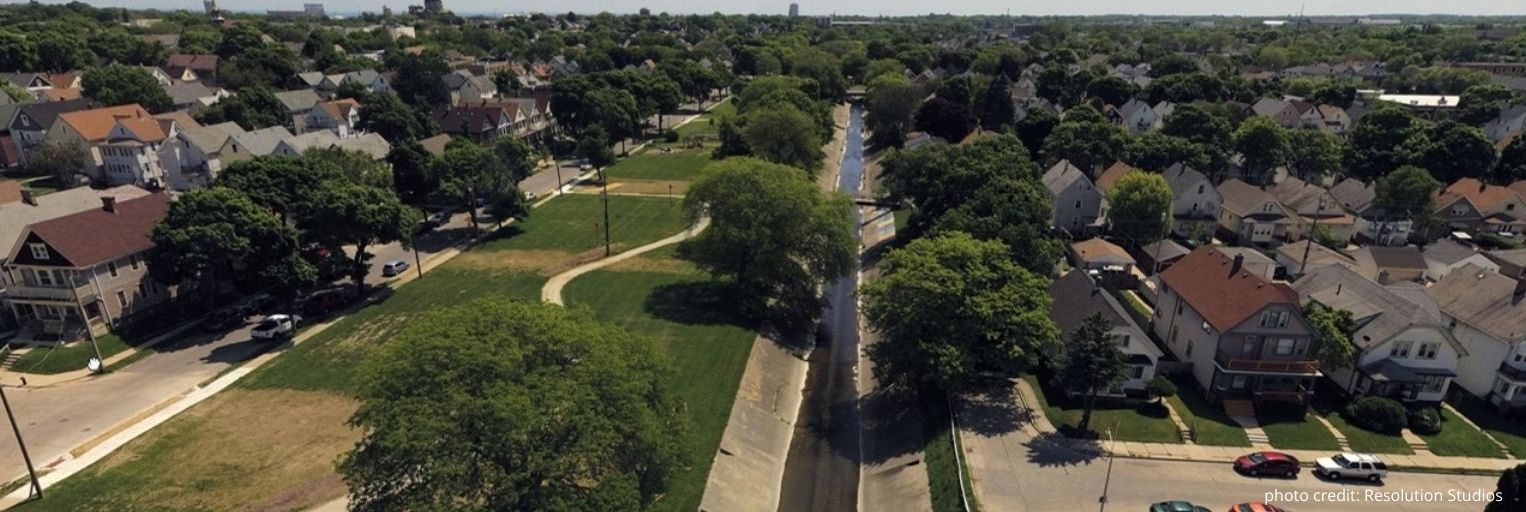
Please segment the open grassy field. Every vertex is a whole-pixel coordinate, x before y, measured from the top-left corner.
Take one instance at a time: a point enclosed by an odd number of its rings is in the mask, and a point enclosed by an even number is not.
[[[706,277],[677,264],[660,262],[663,258],[651,258],[637,270],[601,270],[580,277],[570,282],[564,292],[568,305],[588,305],[598,319],[656,337],[664,343],[675,363],[674,389],[685,403],[690,421],[683,447],[689,456],[688,467],[676,478],[658,507],[662,510],[677,511],[697,509],[711,465],[718,448],[755,335],[751,324],[739,318],[733,312],[722,288],[711,284]]]
[[[354,369],[412,318],[438,307],[492,295],[535,300],[551,269],[571,267],[565,260],[597,247],[589,227],[586,236],[575,236],[568,231],[603,209],[597,198],[566,196],[537,209],[526,222],[396,290],[379,290],[378,302],[342,320],[261,367],[232,388],[196,406],[136,440],[92,468],[49,489],[47,500],[30,503],[23,510],[199,511],[204,510],[296,510],[320,504],[345,494],[346,488],[335,471],[335,462],[360,436],[344,424],[356,407]],[[636,246],[678,232],[685,224],[671,200],[616,197],[610,199],[612,211],[620,211],[625,229],[614,230],[614,240],[622,246]],[[713,356],[679,359],[703,372],[723,373],[721,368],[735,366],[738,376],[748,349],[741,348],[739,358],[722,349],[728,343],[701,337],[684,337],[714,348]],[[703,397],[691,401],[690,408],[715,407]],[[680,387],[701,388],[710,385],[707,381]],[[725,393],[727,410],[731,393]],[[732,335],[743,329],[730,327]]]
[[[1503,458],[1504,454],[1486,435],[1467,423],[1450,409],[1442,408],[1442,430],[1438,434],[1430,436],[1422,436],[1434,454],[1448,456],[1464,456],[1498,458]]]
[[[687,181],[695,179],[711,161],[710,152],[706,150],[676,150],[670,153],[665,153],[659,150],[649,149],[620,161],[605,171],[612,181],[636,179],[645,180]]]
[[[1084,412],[1079,403],[1073,403],[1058,390],[1042,382],[1040,377],[1031,375],[1024,377],[1035,390],[1048,419],[1056,428],[1069,437],[1094,438],[1107,438],[1105,431],[1111,429],[1114,439],[1121,441],[1161,443],[1181,443],[1179,430],[1169,417],[1164,407],[1149,403],[1136,406],[1105,406],[1100,404],[1094,409],[1088,430],[1083,432],[1076,429]]]
[[[1265,433],[1272,446],[1281,449],[1319,450],[1331,451],[1340,449],[1339,443],[1332,433],[1321,423],[1314,418],[1307,415],[1299,419],[1283,418],[1258,418],[1258,423]]]
[[[718,126],[715,119],[724,115],[732,115],[736,113],[734,102],[728,99],[690,122],[676,129],[683,141],[697,135],[714,139],[718,132]]]

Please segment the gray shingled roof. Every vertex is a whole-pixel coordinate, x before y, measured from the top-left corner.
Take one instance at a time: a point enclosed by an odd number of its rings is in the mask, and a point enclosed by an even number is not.
[[[293,113],[304,112],[312,109],[322,98],[312,89],[299,89],[295,90],[277,92],[273,94],[287,109],[289,113]]]
[[[334,142],[331,146],[353,151],[362,152],[377,160],[385,159],[391,148],[389,142],[378,134],[369,132],[356,137],[344,139]]]
[[[1365,213],[1372,204],[1375,198],[1375,188],[1371,185],[1352,178],[1347,178],[1334,186],[1329,190],[1330,194],[1346,208],[1357,213]]]
[[[1370,280],[1351,269],[1341,265],[1329,265],[1310,270],[1293,285],[1302,300],[1313,300],[1332,309],[1351,311],[1359,326],[1352,336],[1352,342],[1364,350],[1387,340],[1414,325],[1441,327],[1444,321],[1433,313],[1436,309],[1433,303],[1429,306],[1422,305],[1432,300],[1422,294],[1403,294]]]
[[[294,136],[284,127],[275,126],[234,135],[231,137],[255,156],[270,155],[280,142]]]
[[[216,154],[230,137],[238,134],[245,133],[245,129],[230,121],[213,125],[185,128],[181,133],[181,137],[204,153],[209,154]]]
[[[1249,214],[1264,202],[1276,200],[1272,196],[1261,189],[1237,179],[1230,179],[1220,184],[1217,189],[1222,199],[1222,206],[1237,214],[1244,216]],[[1283,216],[1283,212],[1279,210],[1273,213],[1278,216]]]
[[[1062,337],[1067,337],[1087,318],[1093,314],[1101,314],[1113,327],[1130,328],[1144,332],[1127,314],[1120,303],[1112,296],[1094,283],[1084,271],[1075,270],[1052,282],[1049,288],[1049,293],[1053,299],[1050,311],[1050,316],[1062,333]],[[1130,341],[1130,349],[1140,348],[1157,359],[1163,355],[1157,347],[1147,339]]]
[[[1047,189],[1054,194],[1058,194],[1069,188],[1071,184],[1080,180],[1084,180],[1088,179],[1082,171],[1073,165],[1067,160],[1061,160],[1047,171],[1043,176],[1042,180]]]
[[[1469,264],[1451,273],[1427,289],[1428,294],[1434,299],[1443,312],[1487,333],[1496,338],[1509,342],[1526,339],[1526,301],[1519,300],[1515,294],[1517,282],[1512,278]]]
[[[1477,254],[1477,250],[1472,247],[1444,238],[1426,246],[1422,253],[1427,260],[1434,261],[1446,265],[1451,265]]]
[[[77,187],[36,197],[36,206],[20,201],[0,204],[0,217],[6,220],[0,223],[0,262],[13,252],[16,246],[21,240],[21,234],[29,225],[101,207],[101,197],[106,196],[116,197],[120,201],[148,195],[148,191],[132,185],[125,185],[103,190],[95,190],[88,187]]]

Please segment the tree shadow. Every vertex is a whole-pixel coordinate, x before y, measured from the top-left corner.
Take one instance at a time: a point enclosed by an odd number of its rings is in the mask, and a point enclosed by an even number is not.
[[[1156,419],[1161,419],[1169,416],[1169,412],[1162,402],[1145,402],[1140,404],[1135,408],[1135,412],[1143,416]]]
[[[1014,387],[1009,383],[993,386],[963,395],[960,401],[959,423],[963,429],[987,437],[992,437],[1014,432],[1029,423],[1032,418],[1030,411],[1018,405]]]
[[[1028,448],[1028,462],[1043,467],[1061,467],[1088,464],[1102,456],[1101,446],[1096,441],[1071,439],[1059,433],[1053,432],[1046,432],[1023,444]]]
[[[728,283],[711,280],[695,280],[661,285],[654,288],[644,301],[643,310],[654,317],[673,322],[691,325],[731,325],[751,329],[756,326],[756,322],[750,320],[741,307],[734,287]]]
[[[524,234],[526,231],[517,223],[489,232],[483,239],[480,245],[489,244],[504,242],[514,237]],[[470,232],[470,226],[463,228],[455,228],[458,229],[464,229]]]
[[[217,347],[200,360],[205,363],[226,363],[231,364],[247,360],[273,348],[275,344],[268,341],[250,339],[243,341]]]

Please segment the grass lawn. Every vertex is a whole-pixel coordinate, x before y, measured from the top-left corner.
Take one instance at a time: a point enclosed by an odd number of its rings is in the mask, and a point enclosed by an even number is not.
[[[1322,450],[1329,451],[1339,450],[1339,443],[1332,433],[1315,418],[1307,417],[1301,419],[1281,418],[1258,418],[1258,422],[1273,446],[1280,449]]]
[[[956,457],[956,450],[946,403],[939,399],[929,399],[922,404],[925,461],[933,512],[965,512],[963,499],[967,497],[972,511],[980,510],[969,481],[970,473],[965,459]],[[965,479],[959,479],[961,470]]]
[[[1178,383],[1178,394],[1169,398],[1171,406],[1194,433],[1194,443],[1202,445],[1250,447],[1251,444],[1243,428],[1223,413],[1221,409],[1212,406],[1199,394],[1195,387]]]
[[[583,252],[602,247],[604,210],[601,198],[595,195],[566,195],[535,209],[525,222],[507,226],[490,240],[477,247],[474,251],[492,252],[509,250]],[[684,229],[688,224],[678,201],[665,198],[618,196],[612,195],[609,199],[611,238],[617,252],[667,237]]]
[[[80,341],[64,347],[34,347],[17,359],[10,370],[22,373],[43,374],[54,374],[85,369],[90,358],[95,357],[97,345],[103,360],[130,348],[124,340],[115,334],[99,336],[93,345],[89,340]]]
[[[598,319],[653,336],[664,342],[675,363],[674,389],[685,403],[690,422],[683,446],[690,458],[686,470],[677,475],[657,509],[675,511],[697,509],[713,459],[718,449],[755,336],[753,329],[734,315],[723,292],[701,275],[689,272],[610,271],[601,269],[570,281],[563,294],[570,305],[589,305]]]
[[[709,151],[676,151],[669,153],[652,150],[647,150],[625,159],[608,168],[605,172],[612,180],[629,179],[686,181],[695,179],[712,160]]]
[[[1353,451],[1364,453],[1411,454],[1414,452],[1402,437],[1397,435],[1388,435],[1372,432],[1350,424],[1338,413],[1332,413],[1325,416],[1328,421],[1345,435]]]
[[[1084,412],[1079,403],[1073,403],[1058,390],[1042,383],[1040,377],[1031,375],[1024,377],[1035,390],[1047,417],[1056,428],[1069,437],[1094,438],[1106,438],[1106,429],[1111,429],[1115,439],[1119,441],[1162,443],[1181,443],[1179,430],[1171,420],[1165,408],[1155,404],[1143,404],[1139,406],[1106,407],[1100,404],[1094,409],[1088,431],[1078,431],[1077,427]]]
[[[900,208],[893,211],[895,229],[899,232],[903,231],[906,227],[911,213],[907,208]]]
[[[1504,454],[1486,435],[1463,421],[1461,417],[1449,409],[1442,408],[1442,429],[1440,433],[1430,436],[1423,436],[1433,453],[1440,455],[1503,458]]]
[[[48,499],[30,503],[20,510],[200,511],[205,510],[298,510],[324,503],[347,492],[333,464],[360,436],[345,424],[359,404],[354,398],[354,369],[412,317],[443,306],[492,295],[535,300],[546,279],[541,261],[531,262],[522,255],[530,252],[543,259],[565,258],[597,246],[592,236],[569,236],[570,226],[584,226],[585,219],[566,220],[560,217],[603,215],[598,198],[568,196],[548,202],[512,233],[470,250],[422,277],[395,290],[380,290],[384,298],[288,350],[232,387],[150,431],[85,471],[49,489]],[[697,398],[686,394],[691,411],[728,410],[752,335],[737,327],[673,325],[674,331],[706,333],[681,336],[678,367],[685,370],[675,385],[686,393],[703,390]],[[671,200],[611,197],[612,211],[619,211],[627,229],[615,229],[615,242],[634,246],[670,235],[686,224]],[[676,485],[669,497],[693,495],[689,510],[696,508],[704,477],[702,472],[695,485],[690,478]],[[598,293],[637,293],[620,288],[631,283],[616,283]],[[705,389],[722,385],[726,372],[732,372],[728,391]],[[716,448],[711,444],[703,461],[705,471]],[[706,432],[698,418],[694,432]]]
[[[1506,418],[1494,412],[1493,407],[1481,399],[1467,398],[1454,405],[1463,414],[1495,439],[1506,445],[1511,454],[1519,458],[1526,458],[1526,424]]]
[[[715,120],[719,117],[725,115],[734,115],[736,111],[734,103],[728,99],[690,122],[676,129],[682,139],[687,139],[696,135],[702,135],[714,139],[718,133],[718,125]]]

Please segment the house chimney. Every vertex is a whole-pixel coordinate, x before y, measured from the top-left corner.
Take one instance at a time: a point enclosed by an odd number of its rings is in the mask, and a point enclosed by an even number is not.
[[[1237,273],[1243,268],[1244,258],[1244,254],[1236,254],[1233,260],[1230,274],[1232,276]]]
[[[116,213],[115,205],[116,207],[116,198],[113,196],[101,196],[102,207],[105,212]]]
[[[21,201],[26,204],[34,206],[37,206],[37,201],[36,196],[33,190],[29,188],[22,188],[20,191],[21,197]]]

